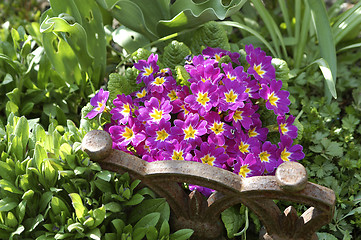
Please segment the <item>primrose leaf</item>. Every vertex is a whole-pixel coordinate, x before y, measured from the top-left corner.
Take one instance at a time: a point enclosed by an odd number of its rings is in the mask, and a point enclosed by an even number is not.
[[[217,48],[221,48],[228,51],[230,50],[230,46],[228,40],[227,34],[225,30],[219,23],[212,21],[207,23],[206,23],[200,28],[195,31],[191,40],[191,44],[190,47],[193,53],[196,54],[200,54],[202,50],[208,46],[208,47]]]
[[[178,65],[183,65],[185,61],[185,57],[191,54],[190,50],[184,43],[180,42],[174,40],[164,48],[163,58],[162,59],[162,63],[168,67],[174,72],[175,67]]]

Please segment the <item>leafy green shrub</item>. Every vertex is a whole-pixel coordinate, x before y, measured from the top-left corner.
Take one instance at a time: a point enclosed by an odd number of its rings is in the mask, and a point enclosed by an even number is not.
[[[127,173],[122,175],[103,170],[96,164],[90,161],[86,154],[80,148],[82,138],[92,125],[88,122],[84,122],[79,130],[72,121],[67,121],[67,125],[64,130],[60,125],[50,124],[47,132],[34,120],[28,120],[24,117],[17,117],[10,113],[6,127],[0,127],[0,148],[1,152],[0,161],[0,239],[35,239],[39,240],[56,239],[144,239],[188,239],[192,234],[192,230],[184,229],[171,234],[168,222],[170,213],[169,206],[164,199],[156,198],[151,189],[138,187],[140,180],[131,181]],[[65,131],[61,135],[58,131]]]

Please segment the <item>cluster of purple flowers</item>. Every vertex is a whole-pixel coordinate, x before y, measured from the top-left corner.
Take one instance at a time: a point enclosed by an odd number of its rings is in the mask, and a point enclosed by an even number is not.
[[[157,64],[158,56],[153,54],[146,60],[141,60],[133,65],[140,71],[137,79],[137,83],[145,82],[145,87],[130,95],[120,95],[113,101],[114,107],[110,111],[112,122],[105,126],[105,130],[109,132],[113,140],[113,148],[128,152],[136,155],[147,161],[174,160],[194,161],[229,170],[244,177],[272,174],[279,165],[286,161],[297,161],[303,158],[302,146],[293,144],[293,140],[297,137],[297,127],[293,125],[295,118],[291,115],[286,115],[289,111],[289,92],[281,89],[283,81],[276,80],[275,69],[271,63],[272,58],[258,48],[249,45],[245,47],[247,63],[242,66],[239,61],[240,54],[213,48],[206,48],[201,55],[195,56],[187,61],[184,67],[190,75],[190,87],[177,85],[170,69],[160,69]],[[267,139],[269,129],[263,126],[258,110],[262,104],[276,115],[280,138],[277,146]],[[103,111],[105,93],[102,89],[90,102],[96,108],[87,115],[90,118],[95,117],[94,113]],[[219,64],[219,60],[227,54],[233,62]],[[206,195],[210,194],[211,190],[197,186],[190,186],[202,192]]]

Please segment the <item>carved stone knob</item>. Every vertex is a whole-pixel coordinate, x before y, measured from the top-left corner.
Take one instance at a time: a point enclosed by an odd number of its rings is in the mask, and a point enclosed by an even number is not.
[[[307,183],[307,173],[305,167],[301,164],[297,162],[283,162],[277,169],[275,174],[278,185],[284,190],[293,192],[300,191],[304,189]]]
[[[85,135],[82,142],[82,150],[86,152],[89,156],[91,160],[96,161],[100,161],[108,157],[112,150],[112,140],[110,136],[107,132],[100,130],[92,130]]]

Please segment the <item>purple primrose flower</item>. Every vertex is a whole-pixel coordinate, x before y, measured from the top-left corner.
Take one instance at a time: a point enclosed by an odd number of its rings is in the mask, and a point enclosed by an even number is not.
[[[106,109],[106,103],[108,99],[109,95],[109,91],[105,91],[102,89],[100,89],[98,93],[90,100],[90,104],[95,107],[95,108],[90,111],[85,117],[91,119],[98,115],[99,114],[103,113]]]

